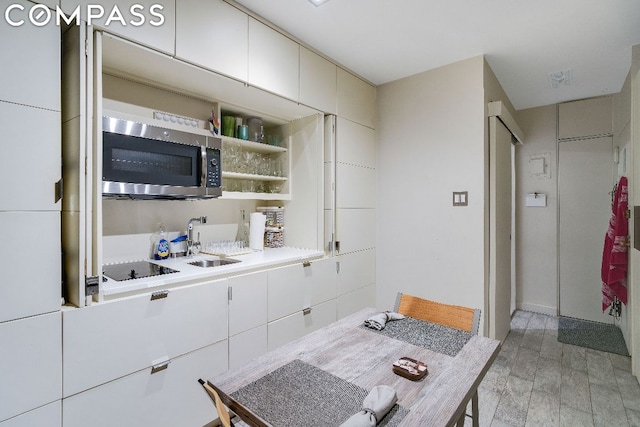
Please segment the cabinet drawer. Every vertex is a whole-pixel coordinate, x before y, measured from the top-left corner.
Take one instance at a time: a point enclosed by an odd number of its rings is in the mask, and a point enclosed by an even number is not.
[[[0,423],[0,427],[31,427],[36,426],[59,427],[61,426],[61,400],[59,400],[50,404],[43,406]]]
[[[79,309],[63,311],[63,348],[64,396],[68,396],[166,360],[227,338],[227,280],[222,280],[171,290],[165,298],[151,300],[150,294],[102,303]]]
[[[267,325],[265,324],[253,329],[246,331],[234,336],[229,336],[229,369],[235,369],[244,365],[253,359],[267,352]]]
[[[334,299],[310,308],[312,309],[307,315],[300,312],[291,315],[268,324],[268,350],[270,351],[305,335],[331,323],[336,320],[336,300]]]
[[[229,279],[229,283],[231,298],[229,301],[229,335],[231,336],[267,323],[267,287],[267,272],[260,272],[231,278]]]
[[[59,312],[12,321],[0,323],[0,341],[2,348],[0,352],[0,364],[2,371],[0,378],[0,421],[31,410],[40,406],[60,400],[62,395],[62,352],[61,345],[62,331],[61,316]]]
[[[60,212],[0,212],[0,230],[5,243],[0,248],[0,258],[3,264],[12,268],[0,268],[0,322],[60,310],[61,293],[60,288],[61,267],[60,236]],[[37,252],[40,256],[35,257],[18,250],[20,242],[32,242],[37,248]]]
[[[93,427],[136,426],[170,427],[181,426],[202,426],[217,418],[215,407],[205,391],[197,380],[201,378],[206,380],[227,370],[227,341],[225,340],[171,360],[166,369],[152,373],[150,368],[142,370],[103,385],[67,398],[63,402],[63,426],[68,427],[85,427],[89,424]]]
[[[302,263],[268,271],[268,320],[271,321],[300,311],[307,307],[335,298],[336,294],[336,272],[335,261],[330,258],[311,262],[307,267]]]

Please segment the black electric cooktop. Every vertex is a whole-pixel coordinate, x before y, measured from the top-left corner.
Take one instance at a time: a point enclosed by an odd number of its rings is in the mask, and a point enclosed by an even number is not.
[[[103,267],[103,275],[116,281],[123,281],[148,277],[179,272],[176,270],[166,267],[147,261],[135,261],[133,262],[105,265]]]

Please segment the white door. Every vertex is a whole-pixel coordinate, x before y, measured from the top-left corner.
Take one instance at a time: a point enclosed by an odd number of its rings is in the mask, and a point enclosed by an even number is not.
[[[610,316],[601,312],[601,302],[602,298],[600,272],[604,239],[611,211],[611,193],[613,185],[614,169],[611,137],[559,142],[559,209],[560,213],[559,228],[559,315],[595,321],[610,322]]]
[[[511,260],[512,246],[511,242],[512,220],[512,137],[510,131],[495,117],[490,117],[490,124],[490,248],[488,317],[489,321],[489,336],[502,341],[510,331],[511,309]]]

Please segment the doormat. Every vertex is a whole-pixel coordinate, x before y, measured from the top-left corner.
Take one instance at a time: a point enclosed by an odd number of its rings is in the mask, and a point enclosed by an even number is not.
[[[614,325],[603,323],[559,316],[558,341],[564,343],[617,354],[625,356],[629,355],[621,330]]]

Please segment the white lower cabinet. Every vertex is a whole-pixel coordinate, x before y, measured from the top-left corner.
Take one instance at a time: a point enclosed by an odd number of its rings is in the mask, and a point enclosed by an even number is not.
[[[334,259],[326,258],[306,263],[293,265],[275,269],[268,271],[268,321],[273,321],[326,301],[336,297],[336,263]]]
[[[160,365],[170,359],[227,338],[227,280],[219,280],[175,289],[164,293],[160,292],[96,304],[85,308],[65,310],[63,314],[63,348],[64,396],[66,397],[155,365]]]
[[[61,415],[61,401],[59,400],[17,416],[0,423],[0,427],[32,427],[36,426],[47,427],[60,427],[62,422]]]
[[[47,404],[60,400],[62,396],[62,351],[61,347],[62,337],[62,326],[60,311],[53,313],[30,317],[8,322],[0,323],[0,341],[2,349],[0,353],[0,365],[2,369],[0,376],[0,421],[4,421],[10,418]]]
[[[376,307],[376,294],[375,283],[367,286],[360,288],[337,297],[337,318],[340,319],[368,307]],[[391,310],[393,307],[391,306],[387,309]]]
[[[235,277],[229,278],[229,368],[233,369],[241,366],[267,351],[267,286],[268,276],[267,272],[258,272]]]
[[[236,369],[248,363],[253,359],[267,352],[268,351],[267,328],[267,323],[257,327],[229,337],[229,369]]]
[[[171,360],[166,369],[153,373],[150,367],[67,398],[63,400],[63,427],[127,427],[154,426],[152,427],[202,426],[217,418],[215,407],[206,392],[198,382],[199,378],[206,380],[227,370],[227,341],[224,340],[181,356]]]
[[[336,298],[312,307],[306,312],[299,311],[293,314],[268,324],[268,351],[272,350],[336,321]]]

